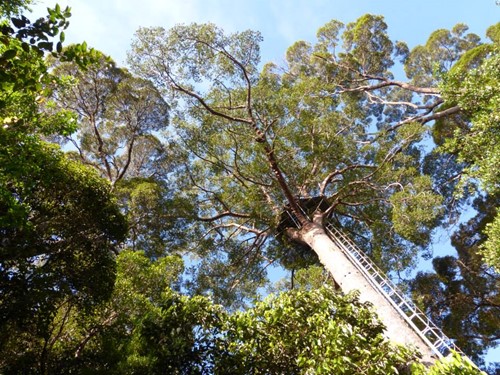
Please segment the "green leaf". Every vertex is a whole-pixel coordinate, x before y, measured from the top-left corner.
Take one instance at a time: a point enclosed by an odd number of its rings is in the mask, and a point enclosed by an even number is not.
[[[40,50],[52,51],[53,49],[53,42],[39,42],[37,45]]]
[[[29,22],[27,18],[23,16],[21,19],[17,18],[11,18],[11,20],[15,27],[20,28],[22,28],[26,26]]]
[[[3,60],[8,60],[12,59],[16,56],[18,51],[15,49],[11,49],[6,51],[5,51],[0,58]]]

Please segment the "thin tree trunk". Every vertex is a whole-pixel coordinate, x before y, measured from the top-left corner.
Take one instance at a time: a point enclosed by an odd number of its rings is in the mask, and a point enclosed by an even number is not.
[[[422,361],[429,364],[434,363],[437,359],[435,354],[432,350],[412,328],[408,324],[385,297],[369,283],[365,277],[346,256],[342,251],[330,238],[324,229],[322,224],[317,222],[312,222],[300,231],[300,238],[306,243],[315,251],[321,262],[330,273],[343,292],[346,293],[356,290],[360,291],[360,301],[372,303],[378,316],[386,327],[385,335],[391,341],[395,343],[416,347],[421,353],[423,357]]]

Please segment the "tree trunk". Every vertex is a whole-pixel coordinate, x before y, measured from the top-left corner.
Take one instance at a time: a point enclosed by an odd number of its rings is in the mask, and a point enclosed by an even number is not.
[[[398,344],[409,345],[417,348],[423,356],[422,360],[424,363],[431,364],[435,362],[437,358],[436,354],[432,350],[410,326],[392,305],[387,298],[371,285],[365,277],[330,238],[320,222],[313,222],[302,228],[299,234],[302,240],[310,246],[317,254],[321,262],[340,286],[341,289],[345,294],[354,290],[359,290],[361,302],[372,302],[378,316],[386,328],[385,335],[391,341]]]

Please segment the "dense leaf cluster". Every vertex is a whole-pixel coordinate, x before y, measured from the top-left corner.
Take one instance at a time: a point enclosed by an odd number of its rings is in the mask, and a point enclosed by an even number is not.
[[[220,306],[203,296],[187,297],[175,290],[182,267],[181,259],[173,255],[153,262],[140,252],[124,251],[117,257],[117,282],[110,301],[95,308],[91,314],[77,310],[69,303],[62,306],[52,324],[52,332],[44,359],[49,373],[163,374],[167,371],[173,374],[332,374],[456,374],[479,374],[476,368],[458,357],[449,358],[429,369],[415,364],[416,354],[405,348],[392,346],[383,336],[383,327],[377,319],[371,306],[361,303],[355,295],[343,296],[330,287],[322,287],[312,291],[296,290],[267,298],[250,309],[230,314]],[[11,371],[35,369],[41,358],[33,346],[29,356],[20,361],[11,361]]]
[[[44,358],[47,353],[43,344],[51,334],[51,324],[61,305],[70,302],[82,309],[87,309],[108,299],[114,286],[115,274],[114,254],[123,240],[127,225],[112,195],[110,185],[100,178],[95,171],[70,160],[58,147],[43,140],[49,135],[69,133],[75,129],[74,117],[66,111],[49,114],[41,114],[38,107],[45,93],[45,85],[53,79],[41,55],[50,48],[42,42],[35,46],[30,45],[57,35],[59,27],[66,27],[68,12],[62,12],[57,6],[46,19],[42,19],[31,25],[26,18],[13,18],[13,24],[20,30],[16,33],[2,21],[1,52],[0,99],[0,232],[2,239],[0,245],[0,346],[2,371],[14,373],[28,371],[45,373]],[[27,365],[34,351],[43,359],[34,367]],[[10,367],[14,363],[23,363],[16,371]],[[2,8],[3,15],[15,10]],[[35,38],[24,43],[24,38]]]

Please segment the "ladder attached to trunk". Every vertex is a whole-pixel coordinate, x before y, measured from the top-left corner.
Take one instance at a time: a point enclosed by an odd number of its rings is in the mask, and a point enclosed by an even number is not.
[[[338,229],[330,222],[325,222],[325,229],[331,239],[342,251],[347,257],[364,276],[369,283],[385,297],[410,326],[435,353],[439,358],[448,355],[452,349],[464,356],[463,352],[444,333],[406,296],[398,288],[354,243],[350,238]]]

